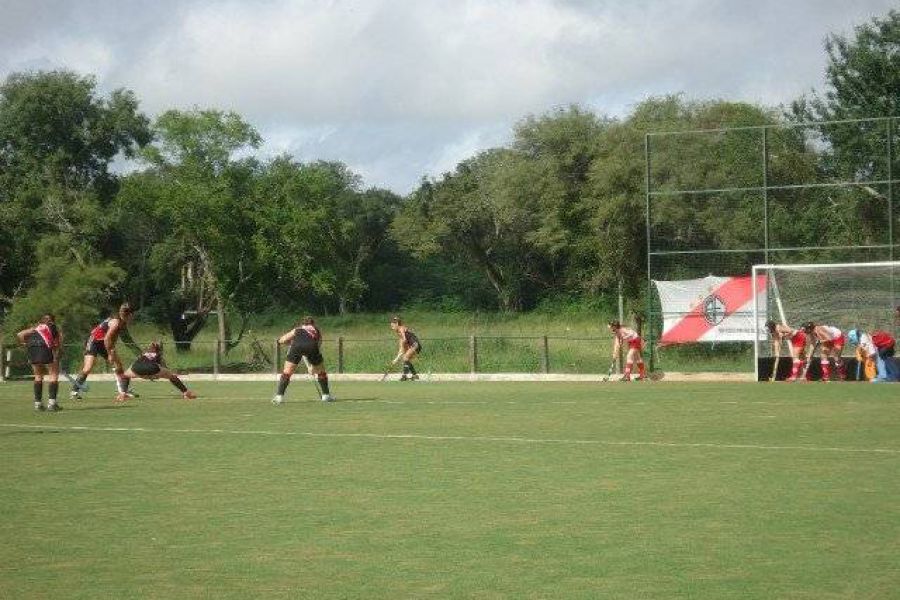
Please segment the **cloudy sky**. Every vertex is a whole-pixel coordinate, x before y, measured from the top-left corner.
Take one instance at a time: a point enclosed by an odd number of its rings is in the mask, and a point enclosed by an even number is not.
[[[95,75],[102,90],[126,87],[135,91],[150,116],[169,108],[212,107],[238,111],[264,134],[266,155],[288,152],[300,160],[333,159],[344,161],[370,185],[386,187],[405,194],[425,175],[438,176],[480,149],[508,143],[512,125],[523,117],[576,102],[601,113],[620,116],[647,96],[683,91],[690,98],[725,98],[779,105],[822,85],[825,60],[823,41],[828,32],[851,33],[854,26],[897,6],[890,0],[343,0],[152,0],[0,0],[0,79],[12,71],[64,68]]]

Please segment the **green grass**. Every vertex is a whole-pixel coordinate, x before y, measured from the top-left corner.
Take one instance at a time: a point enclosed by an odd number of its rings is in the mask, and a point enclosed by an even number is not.
[[[0,455],[4,456],[0,494],[0,598],[548,598],[895,598],[900,584],[900,410],[896,387],[859,384],[549,384],[335,383],[336,404],[320,404],[310,381],[293,382],[285,407],[270,406],[270,384],[197,384],[200,400],[184,403],[167,383],[136,383],[144,397],[119,407],[108,401],[111,382],[95,382],[90,398],[57,414],[34,414],[27,383],[0,385]]]

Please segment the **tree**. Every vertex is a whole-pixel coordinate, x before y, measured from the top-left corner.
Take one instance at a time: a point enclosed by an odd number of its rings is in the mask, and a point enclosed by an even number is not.
[[[0,257],[0,302],[9,302],[18,290],[22,289],[33,268],[37,241],[46,235],[64,234],[76,243],[73,247],[79,251],[104,245],[109,223],[104,210],[116,193],[118,178],[109,172],[109,165],[119,155],[131,156],[151,138],[147,119],[138,112],[138,103],[133,93],[125,89],[114,90],[107,98],[97,95],[95,79],[64,71],[11,74],[0,86]]]
[[[37,267],[33,277],[33,284],[18,297],[5,321],[8,336],[25,327],[33,324],[46,312],[54,313],[63,332],[70,337],[75,332],[87,332],[95,323],[98,316],[98,309],[118,304],[118,286],[125,276],[125,272],[110,261],[98,259],[88,247],[76,248],[77,243],[61,235],[43,240],[38,245],[36,261]]]
[[[157,235],[149,248],[149,263],[159,282],[174,282],[173,299],[167,306],[170,324],[180,348],[186,348],[212,309],[218,313],[218,338],[223,342],[231,338],[225,316],[227,306],[235,308],[242,318],[239,338],[243,334],[247,313],[260,296],[252,289],[256,264],[251,239],[254,234],[250,193],[259,165],[252,159],[236,159],[237,154],[259,146],[262,137],[236,113],[211,110],[171,111],[161,115],[155,123],[156,143],[146,149],[142,155],[150,168],[144,173],[133,176],[118,200],[120,214],[130,219],[138,206],[144,218],[157,222]],[[195,298],[195,323],[185,323],[185,305],[189,298]],[[145,223],[140,227],[152,229],[153,225]]]

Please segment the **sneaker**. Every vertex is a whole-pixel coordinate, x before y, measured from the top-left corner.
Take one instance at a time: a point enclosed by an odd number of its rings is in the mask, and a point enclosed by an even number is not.
[[[115,401],[117,403],[121,403],[125,402],[128,398],[127,394],[123,392],[119,392],[116,394]]]
[[[415,381],[419,380],[419,376],[417,374],[413,374],[415,375],[412,375],[411,380]]]
[[[132,391],[125,391],[124,394],[125,398],[129,399],[138,398],[140,397],[140,395]]]
[[[400,381],[409,381],[410,379],[411,378],[406,375],[404,373],[399,380]]]
[[[49,402],[46,409],[49,412],[57,412],[62,410],[61,406],[55,402]]]
[[[272,404],[278,406],[282,405],[284,401],[282,395],[275,395],[272,400]]]
[[[195,399],[197,398],[197,394],[192,391],[188,390],[182,394],[182,395],[184,399],[189,400]]]
[[[42,402],[36,401],[34,403],[34,410],[40,412],[46,410],[45,407]]]
[[[73,389],[70,393],[70,399],[74,401],[77,400],[81,400],[83,399],[81,395],[79,390],[77,390]]]
[[[626,376],[622,376],[619,381],[622,382],[630,382],[631,380],[629,376],[625,375]]]
[[[334,397],[330,394],[323,394],[320,399],[324,402],[330,402],[334,401]]]

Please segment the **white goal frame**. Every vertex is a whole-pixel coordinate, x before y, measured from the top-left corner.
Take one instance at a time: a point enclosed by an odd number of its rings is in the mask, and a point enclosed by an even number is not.
[[[838,269],[853,269],[886,268],[894,270],[900,275],[900,261],[882,261],[878,262],[854,263],[817,263],[795,264],[763,264],[753,265],[752,270],[753,317],[754,327],[754,369],[755,379],[759,382],[760,354],[761,343],[769,342],[769,336],[762,324],[766,319],[761,320],[766,314],[760,314],[760,291],[757,285],[757,277],[763,272],[767,273],[773,270],[786,271],[804,271]],[[774,301],[778,315],[778,322],[787,323],[787,316],[779,293],[777,280],[773,277],[771,286],[767,285],[768,290],[774,290]],[[767,305],[762,311],[768,311]],[[900,279],[898,279],[898,287],[900,287]],[[893,277],[891,287],[893,292]],[[894,292],[895,300],[897,294]]]

